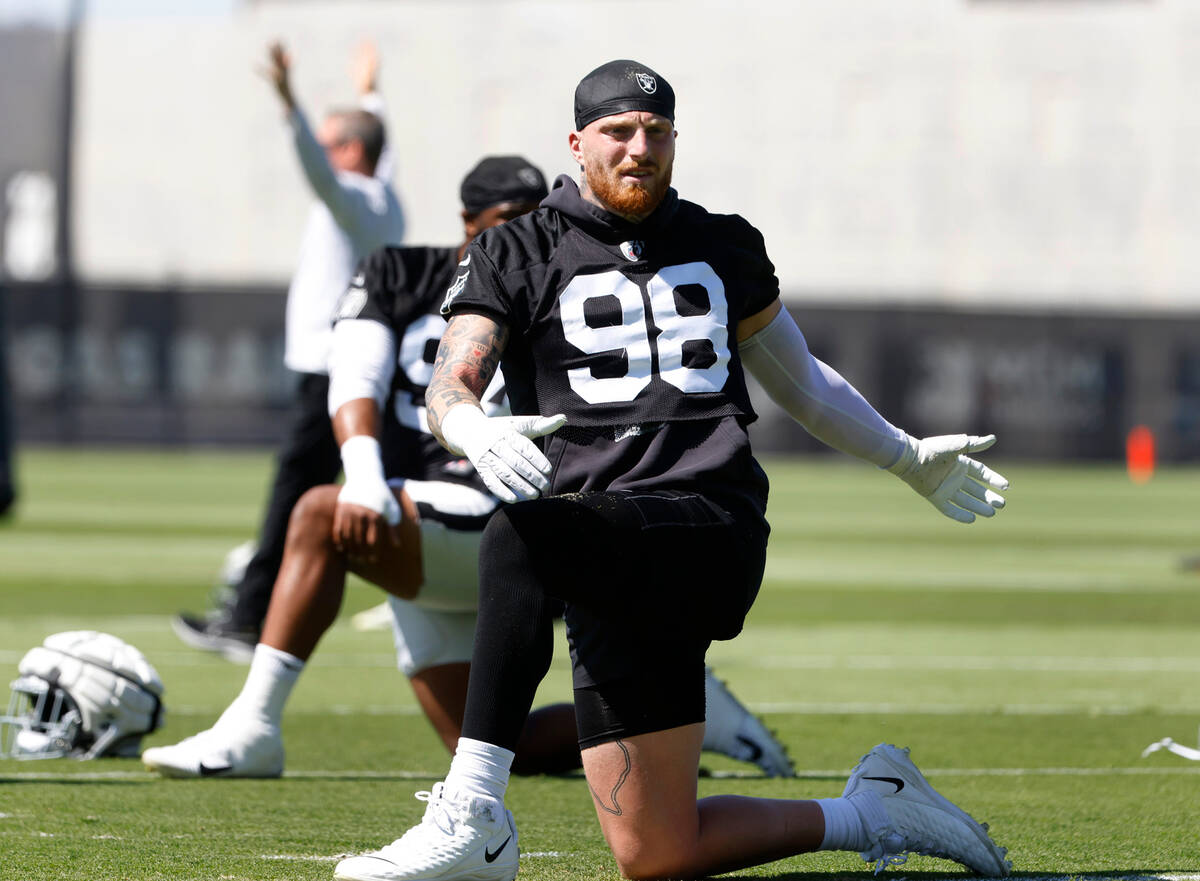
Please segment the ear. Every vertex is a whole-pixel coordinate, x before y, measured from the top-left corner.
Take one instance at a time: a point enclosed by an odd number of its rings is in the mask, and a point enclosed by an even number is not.
[[[360,171],[362,173],[367,174],[366,168],[365,151],[363,143],[360,140],[352,139],[347,142],[345,147],[347,166],[350,170]]]
[[[571,154],[576,164],[582,168],[584,164],[583,158],[582,141],[582,133],[578,131],[572,131],[568,136],[568,143]]]
[[[464,209],[460,213],[463,222],[465,239],[468,242],[474,239],[478,234],[480,230],[476,221],[477,215]]]

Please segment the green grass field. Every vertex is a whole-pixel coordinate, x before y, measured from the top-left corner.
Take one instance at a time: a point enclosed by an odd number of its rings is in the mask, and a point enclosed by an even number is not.
[[[1008,846],[1018,877],[1200,880],[1200,766],[1163,751],[1141,759],[1141,749],[1166,735],[1193,746],[1200,721],[1200,574],[1181,570],[1181,558],[1200,551],[1200,469],[1163,469],[1149,485],[1133,486],[1117,466],[1057,467],[995,462],[1012,482],[1009,508],[994,521],[963,528],[946,520],[892,477],[840,458],[766,461],[773,480],[771,550],[766,582],[741,638],[714,646],[709,658],[732,687],[781,734],[801,771],[797,780],[770,781],[737,762],[706,756],[701,792],[801,798],[837,795],[858,756],[880,740],[908,746],[936,787],[990,824],[997,841]],[[0,877],[7,879],[330,879],[335,856],[385,844],[419,818],[423,805],[411,796],[443,776],[448,760],[394,666],[389,633],[351,630],[347,616],[378,601],[379,592],[359,582],[350,589],[342,620],[326,638],[294,693],[285,727],[289,768],[283,781],[160,781],[131,760],[0,762]],[[253,534],[270,474],[267,454],[31,451],[20,456],[21,503],[17,516],[0,527],[0,670],[10,679],[23,652],[57,630],[89,628],[112,632],[143,650],[167,684],[168,724],[145,744],[170,743],[210,724],[239,689],[245,670],[179,644],[167,625],[171,612],[202,608],[225,551]],[[617,879],[583,780],[577,777],[515,779],[508,800],[519,821],[524,879]],[[732,877],[868,877],[854,854],[819,854],[793,858]],[[949,862],[917,857],[890,874],[916,878],[961,873]],[[538,699],[567,699],[569,678],[564,647]]]

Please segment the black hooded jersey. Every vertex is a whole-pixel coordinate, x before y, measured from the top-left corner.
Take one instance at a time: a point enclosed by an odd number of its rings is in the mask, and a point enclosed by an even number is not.
[[[447,323],[439,310],[458,263],[457,247],[386,247],[376,250],[361,261],[349,287],[337,305],[335,322],[348,319],[376,321],[391,330],[396,342],[397,362],[392,381],[391,406],[385,409],[381,450],[387,476],[466,483],[487,491],[468,461],[445,450],[428,430],[424,399],[426,387],[432,376],[437,349]],[[485,395],[485,408],[491,412],[507,412],[503,380],[498,376]]]
[[[751,455],[745,427],[755,418],[736,349],[737,322],[762,310],[778,297],[778,283],[759,232],[739,216],[712,214],[670,191],[658,209],[640,225],[629,223],[583,200],[572,180],[561,176],[539,210],[484,233],[468,250],[447,293],[444,313],[477,312],[496,318],[511,331],[502,362],[514,414],[566,414],[568,425],[542,442],[554,469],[553,493],[598,489],[685,488],[703,492],[732,491],[765,504],[766,479]]]

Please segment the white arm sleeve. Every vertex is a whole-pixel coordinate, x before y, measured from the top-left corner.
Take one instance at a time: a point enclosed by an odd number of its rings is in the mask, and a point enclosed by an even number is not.
[[[297,105],[288,115],[288,122],[292,130],[294,144],[305,176],[314,193],[326,206],[340,227],[352,232],[361,227],[366,220],[378,213],[379,199],[366,191],[364,184],[379,189],[372,179],[352,172],[337,172],[331,165],[323,147],[317,141],[303,112]]]
[[[333,417],[341,406],[349,401],[362,398],[373,398],[382,412],[396,366],[396,343],[393,332],[383,324],[369,319],[343,319],[336,323],[333,330],[329,365],[330,383],[328,401],[329,416]]]
[[[836,371],[812,355],[800,330],[785,308],[769,324],[739,344],[742,363],[775,402],[814,436],[829,446],[882,467],[892,465],[906,448],[907,434],[889,423]]]

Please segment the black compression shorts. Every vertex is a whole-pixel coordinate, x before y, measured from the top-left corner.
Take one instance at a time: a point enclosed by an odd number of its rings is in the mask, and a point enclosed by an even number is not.
[[[767,527],[762,518],[735,512],[710,498],[680,490],[568,494],[510,506],[502,510],[529,547],[536,575],[547,594],[563,599],[576,690],[587,690],[579,715],[581,745],[704,720],[703,670],[705,653],[711,640],[732,638],[740,629],[759,588],[765,562]]]

